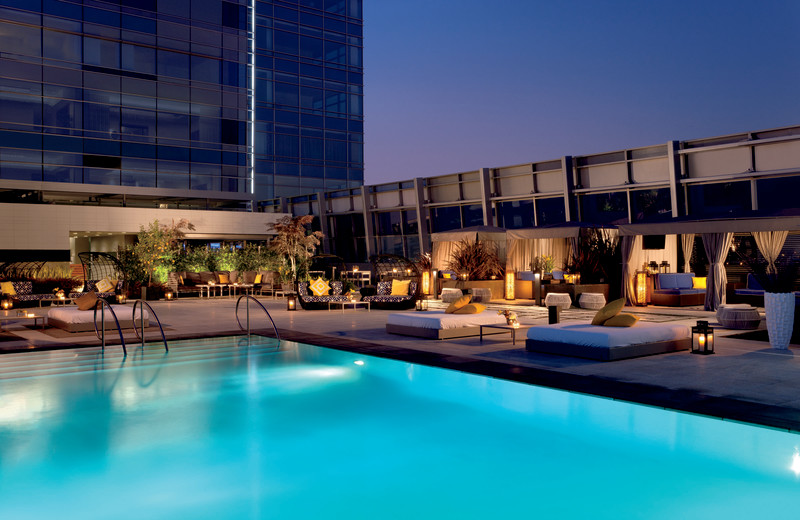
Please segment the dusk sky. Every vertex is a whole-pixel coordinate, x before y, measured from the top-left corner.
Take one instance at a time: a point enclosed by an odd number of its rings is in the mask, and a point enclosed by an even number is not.
[[[364,2],[365,50],[365,183],[371,184],[552,159],[662,143],[800,124],[800,0],[727,1],[477,0],[369,0]]]

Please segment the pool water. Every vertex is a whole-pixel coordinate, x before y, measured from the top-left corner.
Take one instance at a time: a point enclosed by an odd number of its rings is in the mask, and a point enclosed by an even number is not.
[[[278,349],[273,339],[218,338],[173,344],[168,355],[156,345],[130,350],[126,360],[113,348],[104,352],[88,349],[0,355],[0,519],[113,519],[498,518],[797,518],[796,497],[800,496],[800,437],[790,433],[384,359],[287,342]]]

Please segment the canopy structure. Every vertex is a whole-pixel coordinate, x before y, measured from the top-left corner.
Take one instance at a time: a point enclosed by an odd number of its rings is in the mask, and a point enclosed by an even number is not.
[[[507,260],[507,268],[517,271],[530,270],[530,265],[534,258],[547,255],[553,257],[554,265],[557,269],[561,269],[564,265],[574,247],[576,247],[582,234],[590,230],[600,230],[603,235],[609,237],[616,237],[615,226],[605,226],[580,222],[569,222],[561,224],[532,228],[508,230],[506,234],[508,251]]]
[[[432,245],[432,264],[433,268],[441,270],[446,269],[451,257],[453,251],[459,242],[464,241],[473,242],[478,241],[491,243],[497,250],[502,265],[506,263],[506,229],[492,226],[475,226],[467,228],[445,232],[435,233],[431,235]]]

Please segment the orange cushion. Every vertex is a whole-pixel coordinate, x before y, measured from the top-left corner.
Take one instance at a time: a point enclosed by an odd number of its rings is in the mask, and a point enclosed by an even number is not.
[[[94,308],[96,303],[98,299],[96,294],[93,290],[80,297],[74,300],[79,310],[85,311],[86,310],[90,310]]]
[[[454,313],[458,309],[465,306],[470,303],[471,297],[470,295],[464,295],[453,302],[446,308],[445,313]]]
[[[457,309],[452,313],[457,314],[477,314],[483,312],[486,308],[486,306],[479,303],[471,303]]]
[[[623,309],[625,302],[625,298],[620,298],[609,303],[600,309],[596,314],[591,323],[593,325],[602,325],[609,319],[619,314]]]
[[[639,321],[639,317],[631,314],[621,313],[605,321],[602,325],[612,327],[630,327],[634,325]]]
[[[706,289],[707,287],[707,278],[705,277],[692,277],[693,290],[694,289]]]

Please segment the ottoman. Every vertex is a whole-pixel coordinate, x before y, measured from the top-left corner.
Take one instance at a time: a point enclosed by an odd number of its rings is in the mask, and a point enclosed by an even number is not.
[[[552,306],[558,306],[562,310],[569,309],[572,303],[571,296],[567,293],[551,293],[546,294],[545,301],[545,306],[549,307]]]
[[[447,303],[451,303],[464,295],[460,289],[448,288],[443,288],[441,294],[442,302]]]
[[[491,290],[488,288],[472,288],[471,291],[472,297],[471,302],[486,303],[491,300]]]
[[[604,295],[601,293],[581,293],[578,298],[580,307],[585,309],[589,309],[596,310],[601,309],[606,303]]]
[[[716,314],[717,320],[721,326],[731,329],[757,329],[761,321],[761,317],[757,309],[747,304],[723,304],[719,306]]]

